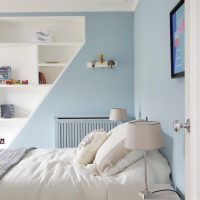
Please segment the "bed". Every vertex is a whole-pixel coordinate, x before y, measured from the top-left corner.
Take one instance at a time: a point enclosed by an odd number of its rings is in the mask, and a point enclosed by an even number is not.
[[[95,200],[107,200],[108,188],[110,185],[115,184],[126,186],[126,184],[140,184],[144,182],[144,173],[143,158],[138,159],[133,163],[114,175],[110,176],[102,176],[96,173],[96,170],[93,164],[85,165],[80,164],[77,159],[77,154],[78,148],[72,149],[36,149],[32,150],[16,165],[5,174],[0,181],[0,199],[5,200]],[[148,152],[148,179],[150,183],[170,183],[170,168],[165,158],[157,151]]]

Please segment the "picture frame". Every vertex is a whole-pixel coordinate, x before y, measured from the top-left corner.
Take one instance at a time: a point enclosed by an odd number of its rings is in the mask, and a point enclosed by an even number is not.
[[[171,45],[170,43],[171,49],[171,78],[183,77],[185,73],[185,10],[184,5],[185,1],[183,0],[182,0],[178,2],[178,3],[173,9],[170,13],[170,39]]]

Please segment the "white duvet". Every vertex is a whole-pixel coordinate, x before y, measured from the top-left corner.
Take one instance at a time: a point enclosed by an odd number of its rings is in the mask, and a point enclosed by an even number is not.
[[[0,181],[0,199],[3,200],[107,200],[107,196],[109,185],[114,184],[122,184],[124,185],[132,183],[144,183],[144,172],[143,159],[138,161],[119,174],[111,177],[102,177],[93,175],[93,170],[79,164],[76,160],[76,149],[56,149],[52,150],[42,149],[37,149],[28,153],[28,155],[17,165],[10,170]],[[154,151],[148,154],[148,179],[150,183],[170,183],[169,177],[170,171],[168,164],[161,154],[156,151]]]

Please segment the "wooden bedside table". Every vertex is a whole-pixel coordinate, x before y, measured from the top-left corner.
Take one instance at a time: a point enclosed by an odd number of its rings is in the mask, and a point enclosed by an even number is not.
[[[108,200],[142,200],[142,198],[137,194],[141,191],[144,190],[144,185],[138,184],[132,184],[127,185],[113,185],[109,186],[108,191]],[[159,192],[154,194],[153,200],[180,200],[179,196],[174,192],[170,191],[165,191],[163,192]],[[153,185],[149,186],[149,191],[153,192],[153,191],[165,189],[174,189],[168,184],[156,184],[158,185]]]

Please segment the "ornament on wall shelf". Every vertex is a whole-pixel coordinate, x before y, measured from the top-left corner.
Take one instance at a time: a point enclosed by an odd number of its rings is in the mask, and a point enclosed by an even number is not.
[[[104,55],[102,54],[100,54],[100,63],[103,64],[104,62]]]
[[[111,69],[114,65],[115,67],[115,61],[113,60],[109,60],[107,63],[107,65],[111,67]]]
[[[94,68],[96,63],[95,59],[94,61],[93,59],[91,62],[92,66],[92,68]]]
[[[99,61],[98,63],[96,60],[92,60],[89,62],[87,62],[87,68],[104,68],[108,67],[106,68],[110,67],[112,70],[112,68],[117,66],[117,61],[110,59],[109,61],[105,61],[104,59],[104,55],[102,54],[100,54]]]

